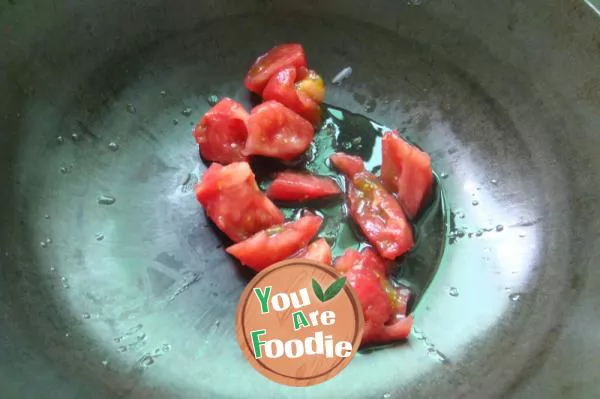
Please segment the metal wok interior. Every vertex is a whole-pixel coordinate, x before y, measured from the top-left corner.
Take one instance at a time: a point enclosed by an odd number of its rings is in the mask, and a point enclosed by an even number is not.
[[[592,0],[518,1],[304,1],[73,0],[32,1],[8,0],[0,4],[0,383],[3,398],[244,398],[259,395],[276,398],[487,397],[597,397],[600,268],[599,182],[600,116],[600,21]],[[435,170],[449,175],[443,182],[456,225],[471,233],[447,246],[440,267],[415,311],[416,331],[406,344],[360,354],[336,379],[310,388],[296,389],[269,382],[253,370],[241,354],[234,333],[234,311],[242,289],[250,277],[225,254],[194,198],[193,185],[204,170],[191,134],[192,126],[209,107],[206,98],[212,94],[249,100],[241,81],[253,59],[276,43],[302,42],[312,65],[329,80],[346,65],[354,68],[351,78],[338,86],[328,85],[327,102],[407,130],[412,139],[431,154]],[[117,199],[111,206],[100,200],[102,195]]]

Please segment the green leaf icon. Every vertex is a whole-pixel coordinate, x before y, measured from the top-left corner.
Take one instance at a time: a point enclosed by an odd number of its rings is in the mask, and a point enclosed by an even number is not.
[[[346,277],[341,277],[328,287],[324,294],[322,303],[330,300],[334,298],[343,288],[346,282]]]
[[[324,296],[323,291],[321,287],[318,282],[314,279],[312,279],[312,287],[314,292],[318,299],[322,302],[324,302]]]

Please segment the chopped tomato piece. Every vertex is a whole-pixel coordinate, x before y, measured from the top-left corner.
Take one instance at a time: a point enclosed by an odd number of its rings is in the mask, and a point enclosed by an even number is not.
[[[372,248],[366,248],[359,252],[353,249],[348,249],[341,257],[337,259],[334,266],[337,271],[346,276],[348,282],[354,289],[362,306],[365,322],[362,345],[373,343],[383,343],[406,339],[412,326],[412,316],[405,317],[406,308],[402,306],[401,292],[405,290],[393,287],[388,280],[387,265]]]
[[[352,156],[347,154],[341,153],[337,153],[330,156],[330,160],[334,167],[347,176],[351,178],[357,173],[362,171],[365,169],[364,162],[360,157],[356,156]]]
[[[320,103],[323,101],[325,88],[324,83],[320,76],[311,70],[308,70],[305,78],[296,83],[297,79],[297,70],[293,67],[283,68],[270,79],[263,92],[263,96],[264,100],[274,100],[279,102],[305,118],[314,125],[317,125],[321,119]]]
[[[261,95],[267,83],[275,73],[282,69],[287,67],[300,68],[306,68],[307,63],[303,48],[300,44],[282,44],[272,48],[269,52],[258,57],[253,64],[244,80],[245,86],[251,91],[259,95]]]
[[[331,248],[325,239],[321,238],[311,243],[308,247],[301,250],[297,253],[292,256],[292,258],[303,258],[313,260],[327,265],[331,265],[332,261],[332,253]]]
[[[341,193],[339,186],[332,180],[328,178],[320,177],[304,173],[292,172],[280,172],[277,176],[266,192],[267,196],[273,200],[286,201],[298,201],[309,200],[336,195]]]
[[[224,98],[205,114],[196,126],[193,133],[196,140],[200,147],[200,152],[203,158],[207,160],[227,164],[234,162],[247,161],[247,156],[242,154],[245,144],[247,136],[246,122],[250,114],[244,109],[242,105],[229,98]]]
[[[243,154],[249,155],[261,155],[286,160],[290,160],[304,153],[312,141],[314,134],[314,128],[310,123],[294,112],[277,101],[266,101],[253,109],[247,122],[248,136]]]
[[[237,162],[226,166],[214,162],[206,172],[201,181],[196,187],[196,194],[197,198],[217,227],[235,242],[242,241],[259,231],[284,222],[284,215],[259,189],[256,183],[254,175],[247,162]]]
[[[386,190],[375,176],[365,170],[358,171],[360,158],[337,153],[330,158],[336,167],[350,175],[347,193],[349,206],[352,217],[372,244],[376,247],[381,255],[387,259],[394,259],[411,249],[414,244],[412,229],[401,207],[394,197]]]
[[[409,218],[413,218],[417,216],[420,210],[429,198],[433,185],[433,176],[430,156],[404,140],[400,137],[397,131],[389,131],[384,134],[382,145],[382,163],[381,174],[382,182],[389,191],[396,194]]]
[[[259,232],[244,241],[235,244],[225,249],[228,253],[240,260],[241,263],[257,271],[261,270],[279,261],[289,257],[307,245],[310,241],[317,233],[322,223],[322,218],[311,214],[307,214],[298,220],[275,226]]]

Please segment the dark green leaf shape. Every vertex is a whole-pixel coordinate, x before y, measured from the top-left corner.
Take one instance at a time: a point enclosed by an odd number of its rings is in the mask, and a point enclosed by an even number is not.
[[[314,292],[318,299],[322,302],[324,302],[324,294],[322,289],[318,282],[314,279],[312,279],[312,288]]]
[[[323,298],[322,302],[325,302],[330,300],[334,298],[343,288],[346,282],[346,277],[341,277],[329,286],[325,292]]]

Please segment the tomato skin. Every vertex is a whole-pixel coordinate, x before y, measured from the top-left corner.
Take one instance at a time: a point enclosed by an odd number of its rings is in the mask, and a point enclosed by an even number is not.
[[[330,160],[333,166],[348,177],[351,178],[356,174],[364,170],[365,169],[364,162],[361,158],[357,156],[353,156],[343,153],[337,153],[330,156]]]
[[[217,226],[221,230],[231,239],[235,242],[242,241],[259,231],[284,222],[284,215],[260,190],[256,184],[255,177],[247,162],[237,162],[224,166],[215,162],[206,171],[201,181],[196,187],[196,198],[204,208],[207,214]]]
[[[307,63],[303,48],[300,44],[282,44],[274,47],[266,53],[257,58],[245,77],[244,82],[247,89],[261,96],[264,89],[271,77],[280,70],[287,67],[292,67],[295,69],[306,68]]]
[[[384,133],[382,144],[382,162],[381,175],[382,181],[386,188],[397,196],[409,218],[414,219],[431,194],[433,185],[433,176],[430,156],[407,142],[400,137],[397,131],[389,131]]]
[[[336,261],[334,266],[337,271],[346,276],[348,282],[354,289],[360,301],[365,321],[365,326],[361,345],[390,342],[405,339],[408,335],[412,326],[412,316],[404,317],[406,310],[401,304],[405,302],[404,297],[408,298],[405,289],[397,289],[391,286],[388,280],[387,264],[372,248],[366,248],[359,252],[353,249],[349,249],[340,257]]]
[[[325,239],[321,238],[313,242],[307,247],[301,250],[295,254],[290,257],[292,258],[303,258],[312,260],[331,266],[332,262],[332,253],[331,248]]]
[[[332,180],[328,178],[315,176],[310,174],[287,171],[288,172],[280,172],[267,190],[266,195],[273,200],[280,201],[300,201],[309,200],[337,195],[341,193],[339,186]]]
[[[248,155],[259,155],[286,160],[292,160],[306,151],[313,139],[314,129],[310,123],[294,112],[277,101],[266,101],[253,109],[247,122],[248,136],[243,154]]]
[[[288,67],[280,70],[271,78],[264,89],[262,96],[265,101],[272,100],[279,102],[309,121],[315,126],[321,121],[321,115],[320,104],[324,95],[324,84],[321,78],[313,71],[309,70],[305,79],[297,83],[297,70],[293,67]],[[319,85],[321,88],[321,93],[319,90]],[[314,98],[321,99],[318,101]]]
[[[236,162],[247,161],[247,156],[242,153],[247,137],[247,131],[246,124],[249,114],[242,105],[229,98],[224,98],[206,113],[197,124],[194,130],[193,135],[200,147],[200,153],[204,159],[225,164]]]
[[[265,230],[260,231],[244,241],[235,244],[225,249],[229,254],[237,258],[243,264],[251,268],[257,272],[279,261],[289,257],[307,245],[310,241],[317,233],[322,223],[322,218],[311,214],[307,214],[298,220],[275,226]]]

